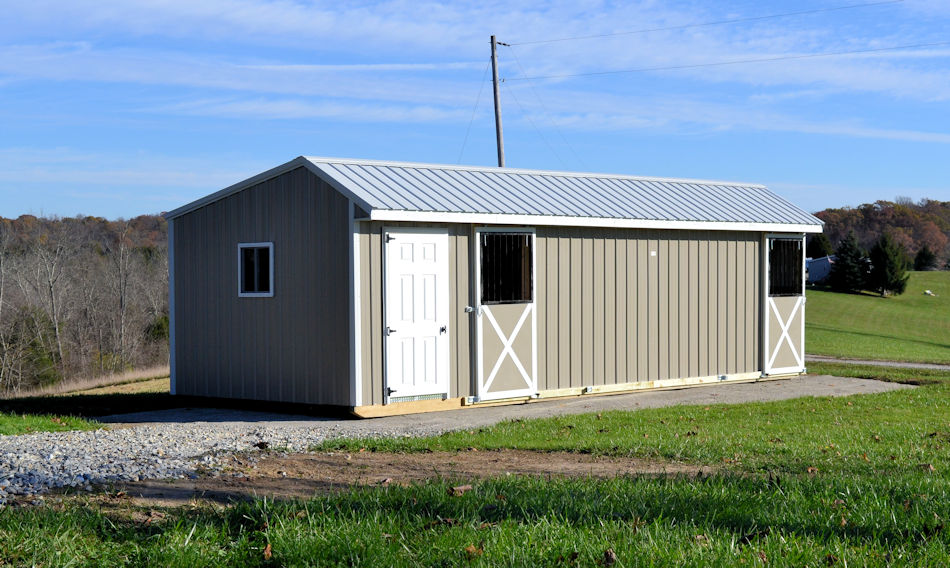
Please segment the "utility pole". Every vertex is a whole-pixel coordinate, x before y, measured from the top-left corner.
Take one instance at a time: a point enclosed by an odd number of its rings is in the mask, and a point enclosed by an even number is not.
[[[498,167],[505,167],[504,149],[501,114],[497,59],[497,44],[508,46],[507,44],[496,41],[496,37],[492,34],[491,39],[491,60],[493,75],[494,105],[497,149],[498,163]]]

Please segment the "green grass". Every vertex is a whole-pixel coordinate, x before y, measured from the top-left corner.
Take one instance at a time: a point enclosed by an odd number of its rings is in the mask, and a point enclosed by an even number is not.
[[[314,448],[319,451],[360,450],[400,452],[486,450],[506,448],[543,451],[567,451],[727,466],[731,470],[751,473],[766,472],[804,475],[811,467],[826,475],[891,475],[916,470],[921,463],[930,463],[943,471],[950,471],[950,376],[946,372],[874,369],[875,375],[899,382],[929,383],[926,387],[872,395],[844,397],[810,397],[774,402],[644,409],[634,412],[616,411],[536,420],[510,421],[472,431],[451,432],[434,438],[388,438],[330,441]],[[862,376],[860,366],[826,365],[818,371]]]
[[[902,295],[884,298],[865,294],[842,294],[819,290],[808,290],[807,295],[806,322],[806,349],[808,353],[850,358],[943,363],[950,363],[950,272],[912,272],[906,292]],[[935,293],[936,297],[922,294],[927,288]]]
[[[700,478],[655,476],[564,480],[512,476],[480,481],[462,480],[433,481],[408,487],[367,488],[304,501],[244,503],[225,509],[190,507],[164,510],[166,517],[148,524],[92,501],[67,500],[63,512],[51,506],[0,511],[0,557],[13,564],[82,565],[252,566],[256,565],[373,566],[597,566],[609,547],[617,553],[616,566],[667,565],[706,566],[764,565],[792,566],[899,565],[941,566],[950,564],[950,448],[950,373],[822,364],[813,370],[841,375],[870,376],[923,385],[915,389],[840,398],[812,398],[756,404],[693,406],[506,422],[493,427],[425,439],[365,440],[326,443],[319,449],[414,451],[512,448],[571,451],[716,465],[720,473]],[[475,487],[460,497],[450,497],[448,487],[466,481]],[[264,559],[268,543],[272,557]]]
[[[222,510],[200,507],[166,511],[166,517],[149,524],[77,502],[60,512],[49,508],[8,510],[0,518],[0,556],[12,564],[92,566],[258,566],[597,566],[608,548],[617,552],[617,566],[722,566],[771,564],[780,566],[871,565],[945,566],[950,538],[941,523],[950,515],[950,497],[945,484],[925,475],[865,480],[830,478],[760,478],[731,475],[699,479],[631,478],[547,481],[536,478],[504,478],[481,482],[460,498],[448,495],[449,482],[432,482],[407,488],[395,487],[359,490],[304,502],[275,503],[259,501]],[[272,557],[265,559],[268,544]]]
[[[20,414],[0,412],[0,435],[16,435],[42,431],[50,432],[72,430],[89,430],[101,427],[97,422],[71,416],[58,416],[47,414]]]

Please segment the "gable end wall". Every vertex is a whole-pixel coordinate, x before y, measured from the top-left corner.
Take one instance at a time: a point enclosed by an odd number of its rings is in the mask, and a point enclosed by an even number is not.
[[[349,319],[348,200],[304,168],[298,168],[174,219],[175,356],[177,394],[335,405],[350,405],[349,339],[351,335]],[[239,298],[237,290],[237,245],[241,242],[274,242],[274,298]]]

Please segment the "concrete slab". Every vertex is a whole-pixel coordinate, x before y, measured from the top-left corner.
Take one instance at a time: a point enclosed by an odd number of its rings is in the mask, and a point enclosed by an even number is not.
[[[876,393],[915,387],[907,385],[872,380],[821,375],[811,375],[789,379],[721,384],[660,391],[649,391],[595,396],[589,395],[503,406],[475,407],[458,410],[360,420],[316,417],[224,409],[192,408],[116,415],[100,418],[102,422],[110,423],[117,427],[133,427],[138,424],[157,423],[213,423],[238,426],[259,425],[271,428],[290,427],[323,427],[345,436],[404,435],[426,435],[442,431],[480,427],[511,419],[537,418],[613,410],[632,410],[680,405],[700,405],[780,400],[810,396],[821,397]]]
[[[853,359],[838,358],[829,356],[806,354],[806,363],[810,361],[862,365],[911,369],[925,369],[946,371],[950,372],[950,365],[946,364],[924,363],[895,361],[881,360]]]

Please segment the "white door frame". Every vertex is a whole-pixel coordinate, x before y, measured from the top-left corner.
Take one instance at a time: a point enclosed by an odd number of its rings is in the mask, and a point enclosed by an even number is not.
[[[395,227],[383,227],[381,231],[382,265],[382,316],[381,327],[383,351],[382,369],[383,381],[383,404],[389,404],[394,399],[399,399],[406,395],[390,390],[393,385],[390,381],[388,364],[390,359],[388,333],[388,316],[389,260],[388,236],[392,236],[397,241],[400,234],[444,234],[448,242],[449,231],[447,227]],[[437,356],[437,372],[441,388],[436,392],[422,394],[418,392],[407,396],[424,396],[429,399],[431,395],[441,395],[444,399],[450,395],[451,381],[449,375],[449,352],[451,328],[449,314],[449,271],[448,245],[444,257],[445,273],[446,277],[440,286],[444,299],[445,311],[443,315],[446,332],[438,337],[437,348],[440,352]]]
[[[805,234],[765,234],[763,244],[764,277],[763,282],[763,315],[762,319],[763,333],[762,337],[763,347],[761,351],[763,355],[763,375],[777,375],[803,372],[805,368],[805,305],[806,301],[805,290]],[[802,254],[802,284],[801,293],[795,306],[789,315],[788,320],[784,322],[769,292],[770,285],[769,278],[770,271],[769,258],[769,241],[780,240],[801,240]],[[773,368],[772,365],[779,351],[786,342],[791,348],[796,360],[797,366],[793,367]],[[796,331],[788,329],[800,309],[802,316],[802,324],[800,334],[801,353],[797,351],[792,343],[790,334]],[[781,327],[779,340],[774,351],[770,352],[770,316],[774,313]]]
[[[515,398],[528,396],[533,397],[537,395],[537,254],[536,229],[532,227],[475,227],[473,240],[474,278],[472,285],[474,293],[476,347],[475,358],[475,401]],[[525,311],[522,315],[521,325],[516,327],[512,337],[506,337],[500,331],[491,314],[491,305],[482,305],[481,300],[481,257],[480,234],[493,232],[514,233],[524,233],[531,237],[532,263],[532,302],[521,304],[525,306]],[[485,317],[491,318],[488,327],[497,334],[505,346],[499,362],[503,360],[515,338],[525,325],[530,325],[532,350],[530,368],[522,371],[531,375],[526,378],[527,388],[510,391],[504,391],[492,393],[488,392],[491,377],[486,377],[483,361],[484,348],[483,337],[486,330]]]

